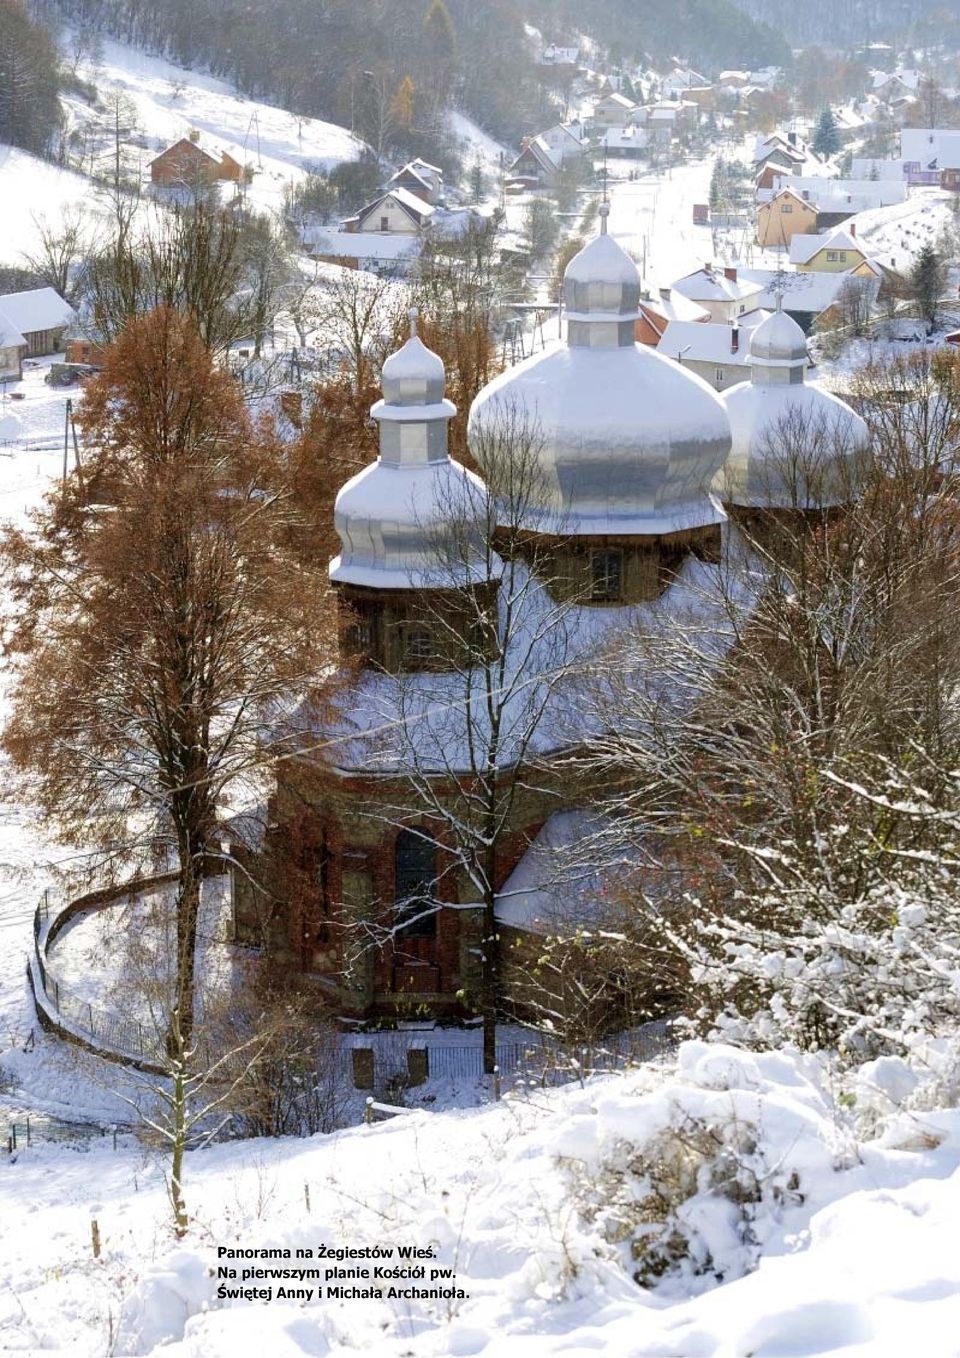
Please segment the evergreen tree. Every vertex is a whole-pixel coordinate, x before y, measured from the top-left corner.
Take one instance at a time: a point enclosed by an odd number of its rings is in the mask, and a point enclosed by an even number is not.
[[[947,280],[946,262],[933,245],[927,244],[922,247],[917,256],[909,277],[910,292],[917,305],[919,314],[926,324],[927,333],[931,334],[935,328],[939,305]]]
[[[45,28],[32,22],[20,0],[0,0],[0,140],[41,155],[48,147],[59,116],[59,65],[55,44]]]
[[[841,143],[839,133],[834,116],[831,109],[827,107],[820,114],[813,142],[813,149],[819,156],[828,157],[833,155],[840,149]]]

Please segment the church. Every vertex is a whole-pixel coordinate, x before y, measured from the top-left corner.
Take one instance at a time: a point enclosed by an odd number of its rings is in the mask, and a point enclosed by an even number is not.
[[[750,339],[750,379],[719,396],[698,375],[634,340],[641,288],[637,267],[608,231],[603,207],[600,232],[568,265],[563,284],[565,336],[495,378],[474,400],[467,431],[475,472],[449,457],[446,428],[456,409],[445,395],[445,368],[415,333],[382,366],[382,397],[370,411],[379,428],[379,458],[342,486],[335,504],[335,527],[342,547],[328,571],[340,607],[344,683],[330,709],[303,704],[301,753],[278,766],[267,840],[279,870],[268,897],[238,880],[234,903],[237,940],[269,940],[274,957],[312,982],[341,1015],[358,1019],[419,1016],[463,1018],[475,1015],[491,912],[503,951],[557,928],[557,892],[547,881],[551,859],[587,833],[590,791],[569,774],[570,752],[589,744],[593,715],[581,684],[592,659],[632,629],[654,626],[702,602],[723,571],[731,535],[764,513],[796,517],[844,503],[844,469],[807,477],[800,494],[773,468],[773,429],[818,427],[837,464],[864,446],[867,429],[851,410],[806,377],[807,345],[799,325],[779,311],[757,326]],[[589,882],[560,892],[570,921],[589,908]]]

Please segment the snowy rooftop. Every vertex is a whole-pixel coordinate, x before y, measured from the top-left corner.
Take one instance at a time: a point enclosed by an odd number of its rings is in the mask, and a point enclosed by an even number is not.
[[[66,326],[76,319],[76,312],[51,286],[30,290],[0,295],[0,311],[11,327],[25,335],[32,332],[56,329]]]
[[[657,352],[672,360],[705,362],[723,366],[745,366],[748,362],[748,346],[747,333],[750,328],[742,326],[747,317],[742,317],[737,348],[734,347],[734,328],[730,324],[670,321],[657,346]],[[758,310],[749,316],[758,325],[770,314]]]
[[[756,297],[759,289],[752,281],[742,279],[739,275],[731,279],[721,270],[708,265],[672,283],[672,291],[695,301],[737,301]]]

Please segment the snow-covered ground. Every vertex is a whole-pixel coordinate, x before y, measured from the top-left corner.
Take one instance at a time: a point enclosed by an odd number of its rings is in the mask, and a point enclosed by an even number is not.
[[[148,179],[147,162],[162,149],[193,131],[212,139],[255,173],[247,195],[251,204],[263,210],[279,210],[286,185],[304,177],[308,169],[328,169],[338,162],[357,158],[364,144],[341,126],[318,119],[301,118],[272,104],[243,97],[224,80],[183,68],[120,43],[105,40],[102,59],[93,67],[81,66],[80,75],[94,84],[103,103],[119,93],[131,101],[136,111],[136,129],[146,141],[141,168]],[[72,118],[80,124],[90,115],[81,100],[73,99],[70,103]]]
[[[896,1080],[872,1070],[889,1115],[883,1136],[857,1142],[849,1104],[817,1061],[777,1054],[755,1057],[691,1042],[675,1066],[639,1071],[557,1091],[537,1091],[473,1112],[408,1113],[385,1123],[308,1140],[225,1144],[188,1154],[185,1187],[193,1226],[181,1245],[171,1240],[163,1164],[123,1139],[115,1152],[108,1138],[79,1151],[39,1144],[0,1165],[6,1251],[0,1295],[0,1344],[9,1349],[77,1355],[164,1353],[171,1358],[319,1357],[365,1351],[386,1358],[482,1354],[487,1358],[535,1358],[603,1352],[615,1358],[913,1358],[956,1356],[960,1321],[960,1253],[955,1246],[960,1197],[960,1113],[896,1111]],[[677,1190],[670,1214],[649,1200],[649,1167]],[[659,1281],[641,1289],[632,1276],[655,1263],[661,1245],[672,1262]],[[243,1270],[319,1269],[318,1277],[287,1280]],[[372,1269],[423,1266],[423,1276],[377,1279]],[[230,1249],[281,1251],[274,1259],[219,1256]],[[90,1255],[91,1218],[99,1223],[102,1257]],[[398,1257],[410,1245],[428,1255],[412,1265]],[[280,1286],[305,1289],[302,1297],[278,1299]],[[270,1289],[272,1299],[223,1293]],[[371,1271],[336,1277],[335,1268]]]
[[[21,255],[36,249],[37,223],[44,221],[56,226],[66,213],[82,208],[84,214],[97,214],[97,202],[87,179],[14,147],[0,143],[0,263],[21,263]]]

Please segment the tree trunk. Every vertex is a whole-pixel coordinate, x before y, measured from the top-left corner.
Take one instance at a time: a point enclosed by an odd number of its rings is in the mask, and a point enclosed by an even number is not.
[[[196,831],[179,836],[179,874],[176,906],[177,940],[176,974],[174,984],[173,1011],[167,1037],[167,1054],[174,1060],[190,1052],[194,1032],[196,976],[196,955],[200,898],[201,869],[204,845],[202,835]]]
[[[170,1043],[176,1047],[177,1055],[171,1054],[173,1063],[172,1114],[172,1154],[170,1195],[173,1212],[175,1233],[179,1239],[186,1235],[188,1224],[188,1219],[182,1185],[184,1157],[186,1146],[188,1120],[185,1059],[187,1045],[175,1012],[171,1021]]]
[[[483,1069],[486,1074],[492,1074],[496,1063],[496,1027],[498,1007],[499,969],[499,944],[496,914],[495,879],[495,853],[492,847],[487,854],[484,877],[484,919],[482,947],[481,994],[481,1014],[483,1022]]]

